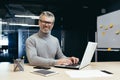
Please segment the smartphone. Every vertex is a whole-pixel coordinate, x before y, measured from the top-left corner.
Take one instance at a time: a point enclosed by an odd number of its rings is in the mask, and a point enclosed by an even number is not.
[[[48,70],[42,69],[38,70],[31,72],[33,73],[44,76],[51,76],[49,75],[57,74],[57,72]]]
[[[39,69],[52,69],[50,67],[46,67],[36,66],[32,68]]]
[[[109,74],[114,74],[110,72],[105,70],[100,70],[103,72]]]

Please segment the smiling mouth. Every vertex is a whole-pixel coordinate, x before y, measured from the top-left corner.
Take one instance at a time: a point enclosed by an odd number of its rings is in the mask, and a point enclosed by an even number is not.
[[[44,28],[44,30],[49,30],[49,28]]]

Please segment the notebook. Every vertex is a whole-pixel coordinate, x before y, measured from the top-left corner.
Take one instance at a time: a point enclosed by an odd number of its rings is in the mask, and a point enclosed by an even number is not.
[[[95,51],[97,46],[97,43],[95,42],[88,42],[87,46],[82,59],[81,62],[76,65],[77,64],[73,65],[56,65],[53,67],[62,68],[75,69],[81,69],[85,67],[90,64]]]

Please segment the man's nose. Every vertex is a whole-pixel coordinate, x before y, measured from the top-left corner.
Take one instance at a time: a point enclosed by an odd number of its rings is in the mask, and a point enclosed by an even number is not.
[[[45,23],[45,26],[49,26],[49,23]]]

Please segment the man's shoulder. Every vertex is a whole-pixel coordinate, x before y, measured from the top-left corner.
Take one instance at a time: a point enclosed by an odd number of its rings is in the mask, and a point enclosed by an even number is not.
[[[58,38],[52,35],[51,34],[52,39],[57,40],[58,40]]]
[[[27,38],[27,40],[34,39],[37,37],[37,33],[35,33],[31,35]]]
[[[36,37],[37,35],[37,33],[35,33],[31,35],[27,38],[29,38]]]

